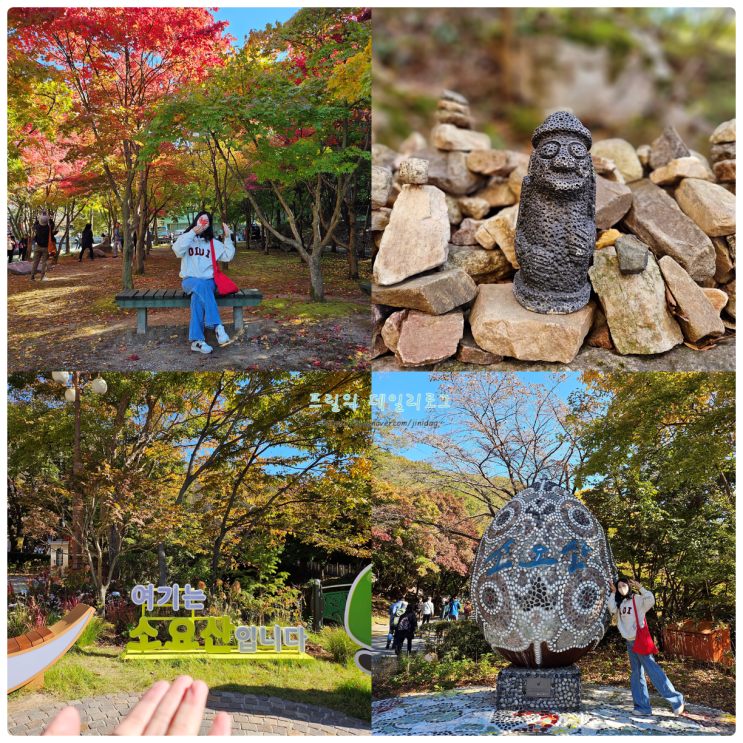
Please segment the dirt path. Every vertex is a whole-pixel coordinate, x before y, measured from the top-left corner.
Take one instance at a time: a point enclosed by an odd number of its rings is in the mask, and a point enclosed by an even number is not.
[[[265,298],[257,308],[245,308],[245,330],[235,335],[231,308],[220,308],[224,326],[235,342],[221,349],[207,330],[207,341],[216,348],[209,356],[190,352],[188,337],[189,308],[149,311],[147,336],[136,336],[136,310],[121,310],[113,300],[121,287],[121,260],[110,258],[78,262],[76,254],[62,258],[44,282],[30,282],[28,277],[8,274],[8,371],[48,369],[64,366],[81,369],[97,368],[118,370],[285,369],[321,368],[326,369],[368,368],[368,350],[370,338],[369,297],[359,289],[358,282],[347,279],[347,266],[344,255],[327,254],[323,259],[323,275],[327,302],[319,304],[308,301],[309,281],[308,272],[296,253],[246,251],[240,247],[228,273],[241,287],[258,288]],[[154,249],[146,264],[146,274],[134,278],[135,289],[180,287],[179,262],[167,245]],[[361,280],[368,280],[369,261],[360,263]]]

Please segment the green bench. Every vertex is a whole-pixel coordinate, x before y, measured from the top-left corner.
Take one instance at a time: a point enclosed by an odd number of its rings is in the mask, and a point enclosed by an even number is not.
[[[169,290],[161,289],[139,290],[134,289],[121,291],[114,299],[122,309],[137,309],[137,334],[146,334],[147,324],[147,313],[148,309],[183,307],[191,307],[191,295],[187,294],[181,290]],[[218,307],[233,307],[233,313],[235,330],[240,330],[244,327],[243,316],[243,307],[258,306],[262,300],[262,293],[255,289],[241,289],[237,293],[224,296],[217,295],[216,299]]]

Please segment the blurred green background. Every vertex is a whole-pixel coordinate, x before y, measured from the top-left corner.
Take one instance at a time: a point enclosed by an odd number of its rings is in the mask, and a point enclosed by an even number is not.
[[[732,8],[691,9],[643,8],[373,8],[373,128],[375,141],[396,148],[407,135],[416,130],[428,138],[439,93],[447,87],[468,97],[478,130],[489,134],[494,147],[531,151],[530,134],[552,110],[570,109],[593,133],[594,141],[618,135],[636,146],[653,141],[667,124],[673,124],[688,146],[707,156],[709,149],[708,137],[718,123],[735,117],[735,14]]]

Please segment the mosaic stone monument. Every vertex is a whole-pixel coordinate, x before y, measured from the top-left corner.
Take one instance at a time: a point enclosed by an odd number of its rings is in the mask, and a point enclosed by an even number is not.
[[[609,585],[618,579],[610,546],[601,526],[585,505],[568,491],[547,480],[542,480],[523,490],[500,510],[484,533],[474,562],[470,581],[472,602],[477,622],[489,644],[513,664],[498,674],[498,709],[549,709],[555,711],[574,711],[580,708],[580,673],[574,663],[598,644],[610,624],[608,607]]]
[[[590,131],[574,116],[566,112],[557,112],[550,115],[533,133],[532,142],[535,149],[531,154],[527,176],[523,179],[515,238],[515,250],[520,269],[514,276],[514,296],[524,308],[542,314],[568,314],[578,311],[589,302],[591,287],[587,273],[594,250],[596,231],[595,221],[596,181],[590,150],[592,139]]]

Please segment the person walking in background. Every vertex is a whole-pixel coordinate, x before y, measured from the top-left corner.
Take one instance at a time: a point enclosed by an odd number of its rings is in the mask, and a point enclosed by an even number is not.
[[[388,609],[389,625],[389,630],[386,645],[386,649],[390,649],[391,644],[394,638],[394,622],[397,616],[397,612],[401,609],[403,603],[402,599],[399,599],[392,603]],[[404,612],[404,608],[400,615],[401,616]]]
[[[449,619],[453,621],[458,621],[458,616],[461,611],[461,605],[457,598],[455,597],[451,599],[449,614]]]
[[[19,256],[19,261],[26,261],[28,246],[28,236],[23,235],[18,242]]]
[[[94,260],[93,247],[93,234],[91,224],[87,223],[83,230],[81,238],[81,247],[78,259],[80,263],[86,250],[89,250],[90,260]]]
[[[421,627],[430,622],[431,618],[434,613],[434,606],[432,601],[432,597],[429,596],[427,600],[423,603],[422,608],[422,616]]]
[[[445,600],[442,609],[441,613],[441,617],[440,617],[442,621],[446,621],[448,618],[448,616],[450,608],[450,602]]]
[[[618,614],[618,628],[627,643],[631,672],[630,681],[635,713],[643,715],[652,715],[652,710],[647,686],[646,673],[657,690],[670,704],[676,716],[684,712],[684,696],[676,690],[662,669],[654,659],[652,654],[636,654],[633,650],[639,626],[644,628],[646,621],[646,612],[656,603],[653,594],[642,587],[639,582],[620,576],[617,581],[617,585],[610,584],[611,592],[608,602],[609,611],[613,614]],[[636,588],[639,595],[632,595],[630,587]]]
[[[16,245],[12,234],[8,233],[7,238],[8,261],[9,265],[12,262]]]
[[[30,281],[34,281],[40,262],[41,264],[41,281],[46,280],[45,276],[47,269],[50,247],[53,251],[53,242],[52,238],[54,225],[50,220],[47,212],[43,211],[37,218],[34,224],[34,235],[33,239],[34,249],[33,253],[34,257]]]
[[[415,611],[411,603],[410,607],[406,607],[405,612],[400,618],[395,629],[394,650],[395,654],[399,655],[402,649],[403,644],[407,639],[407,646],[408,656],[412,651],[412,643],[417,625],[417,619]]]
[[[113,253],[112,257],[119,257],[118,252],[122,247],[122,239],[120,227],[119,223],[115,222],[113,233]]]
[[[464,619],[467,620],[469,619],[472,609],[472,608],[470,603],[468,599],[464,607]]]

